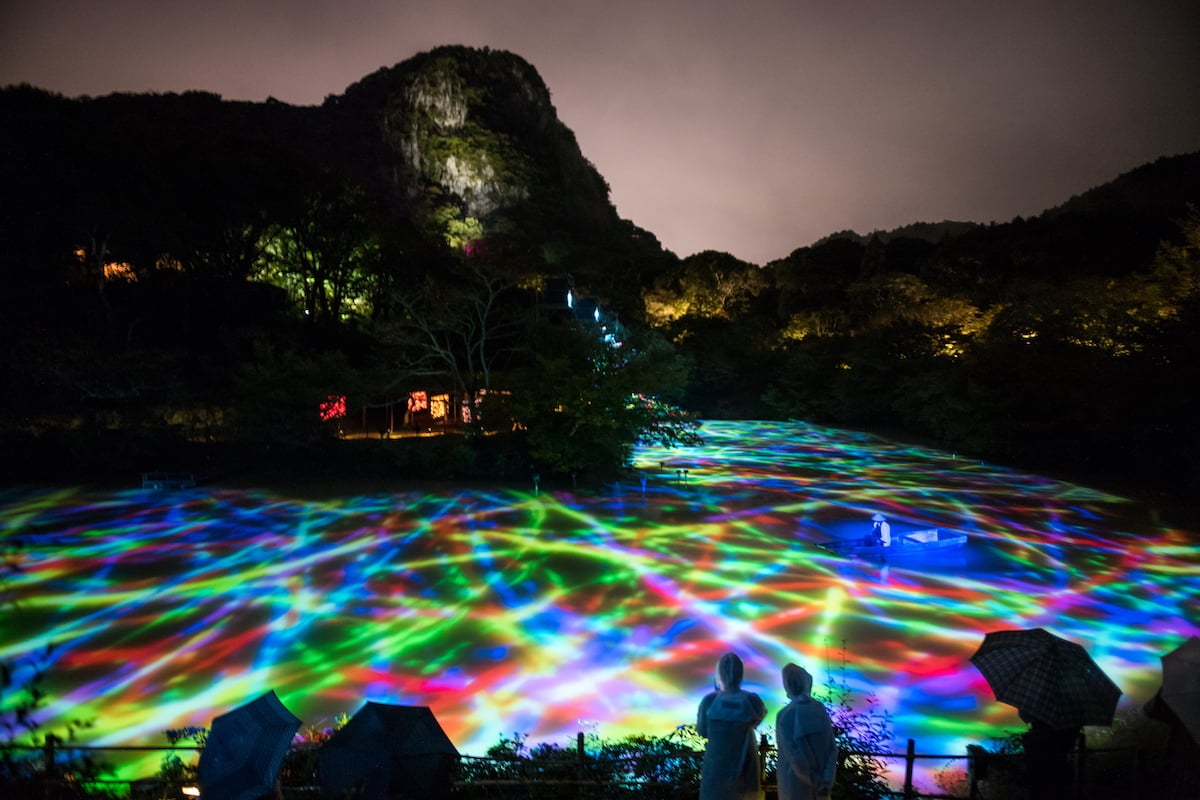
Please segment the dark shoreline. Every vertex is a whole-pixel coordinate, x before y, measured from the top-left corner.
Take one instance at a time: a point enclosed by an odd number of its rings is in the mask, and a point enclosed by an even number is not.
[[[287,443],[196,443],[128,436],[116,432],[84,433],[68,432],[41,436],[9,436],[0,441],[0,487],[56,486],[75,484],[107,489],[141,488],[141,473],[154,471],[192,473],[198,485],[290,491],[302,485],[318,492],[321,482],[359,482],[380,491],[456,486],[528,487],[533,471],[510,439],[484,439],[469,442],[459,435],[340,440],[328,439]],[[1094,464],[1069,468],[1047,465],[1007,464],[1010,468],[1102,491],[1146,507],[1152,524],[1179,527],[1191,522],[1195,514],[1193,495],[1184,488],[1164,486],[1096,470]],[[575,486],[569,476],[544,475],[540,484],[543,491],[570,490],[588,493],[608,487],[622,476],[582,476]],[[860,432],[908,445],[945,451],[938,443],[902,431],[877,429]]]

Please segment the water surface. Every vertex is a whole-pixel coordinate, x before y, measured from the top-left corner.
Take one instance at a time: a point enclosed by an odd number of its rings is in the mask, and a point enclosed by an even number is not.
[[[8,598],[19,603],[0,628],[0,658],[25,660],[50,643],[47,730],[79,717],[96,720],[84,738],[93,744],[159,744],[164,729],[199,724],[271,688],[308,726],[323,727],[369,700],[429,706],[462,753],[481,754],[504,733],[563,744],[580,729],[611,738],[634,732],[664,735],[693,718],[719,655],[732,648],[746,661],[748,686],[766,699],[772,719],[784,702],[778,669],[791,660],[808,667],[820,683],[839,678],[890,713],[898,750],[912,737],[922,752],[963,753],[966,744],[1022,727],[1013,708],[998,703],[968,659],[988,630],[1041,626],[1082,644],[1125,691],[1124,705],[1141,705],[1159,685],[1159,656],[1200,630],[1197,532],[1156,524],[1149,509],[1112,494],[858,433],[794,423],[707,423],[704,446],[673,451],[647,448],[638,453],[639,480],[579,493],[514,486],[427,489],[410,487],[281,492],[203,486],[189,491],[95,490],[79,487],[11,489],[0,494],[0,532],[25,539],[21,573],[7,578]],[[878,511],[901,525],[946,527],[969,534],[967,548],[933,558],[885,564],[844,559],[815,546],[831,536],[849,535]]]

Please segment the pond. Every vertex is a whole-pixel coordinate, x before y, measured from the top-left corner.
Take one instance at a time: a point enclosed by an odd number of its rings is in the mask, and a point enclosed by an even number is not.
[[[480,756],[504,734],[564,744],[580,730],[611,739],[631,733],[666,735],[693,719],[720,654],[733,649],[746,661],[747,685],[768,703],[768,726],[785,701],[778,672],[790,660],[807,667],[820,687],[840,681],[890,715],[898,753],[910,737],[923,753],[963,753],[967,744],[1024,727],[1011,707],[999,703],[969,659],[988,630],[1043,627],[1083,645],[1124,691],[1123,707],[1141,706],[1159,686],[1160,656],[1200,630],[1200,550],[1198,533],[1157,522],[1152,509],[1110,493],[860,433],[796,423],[712,422],[703,426],[704,445],[676,450],[640,449],[630,482],[576,492],[534,486],[361,488],[359,484],[291,492],[208,486],[176,491],[19,487],[0,492],[0,531],[8,542],[22,538],[21,572],[5,578],[10,603],[0,635],[0,659],[27,659],[51,643],[43,726],[52,730],[73,719],[95,719],[81,739],[95,745],[162,744],[164,729],[210,724],[211,718],[272,688],[307,727],[324,728],[369,700],[430,707],[460,752]],[[828,538],[868,531],[874,513],[886,514],[896,526],[939,527],[968,534],[965,547],[931,557],[884,563],[841,557],[817,546]]]

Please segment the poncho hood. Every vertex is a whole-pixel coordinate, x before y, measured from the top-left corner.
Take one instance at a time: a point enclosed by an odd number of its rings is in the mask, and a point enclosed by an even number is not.
[[[811,694],[813,678],[805,669],[793,663],[789,663],[782,670],[783,685],[786,693],[789,698],[807,697]]]
[[[723,690],[729,691],[738,689],[742,683],[744,669],[742,660],[734,653],[726,653],[718,661],[716,673],[717,685]]]

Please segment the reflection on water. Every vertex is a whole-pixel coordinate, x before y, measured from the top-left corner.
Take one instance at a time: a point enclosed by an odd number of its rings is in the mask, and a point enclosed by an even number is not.
[[[923,752],[962,752],[967,744],[1021,725],[1012,709],[997,702],[968,660],[987,630],[1044,626],[1084,645],[1125,691],[1125,704],[1141,704],[1158,688],[1160,655],[1199,631],[1196,532],[1149,525],[1145,509],[1109,494],[855,433],[791,423],[709,423],[704,446],[669,452],[649,447],[638,454],[640,476],[598,492],[578,493],[521,487],[323,493],[318,498],[208,487],[179,492],[98,492],[75,488],[10,490],[0,495],[0,532],[28,538],[20,573],[7,579],[10,596],[21,604],[0,629],[0,658],[23,658],[54,641],[45,723],[52,728],[74,718],[96,718],[87,739],[98,744],[161,744],[164,729],[198,724],[271,688],[308,725],[321,726],[371,700],[430,706],[460,750],[480,755],[504,733],[563,743],[587,719],[600,735],[667,734],[693,717],[720,653],[735,648],[746,662],[748,683],[775,711],[784,703],[778,668],[791,660],[806,665],[821,683],[840,677],[891,712],[897,741],[914,738]],[[837,556],[816,546],[849,526],[866,526],[877,511],[900,525],[940,527],[969,534],[965,548],[887,565]]]

